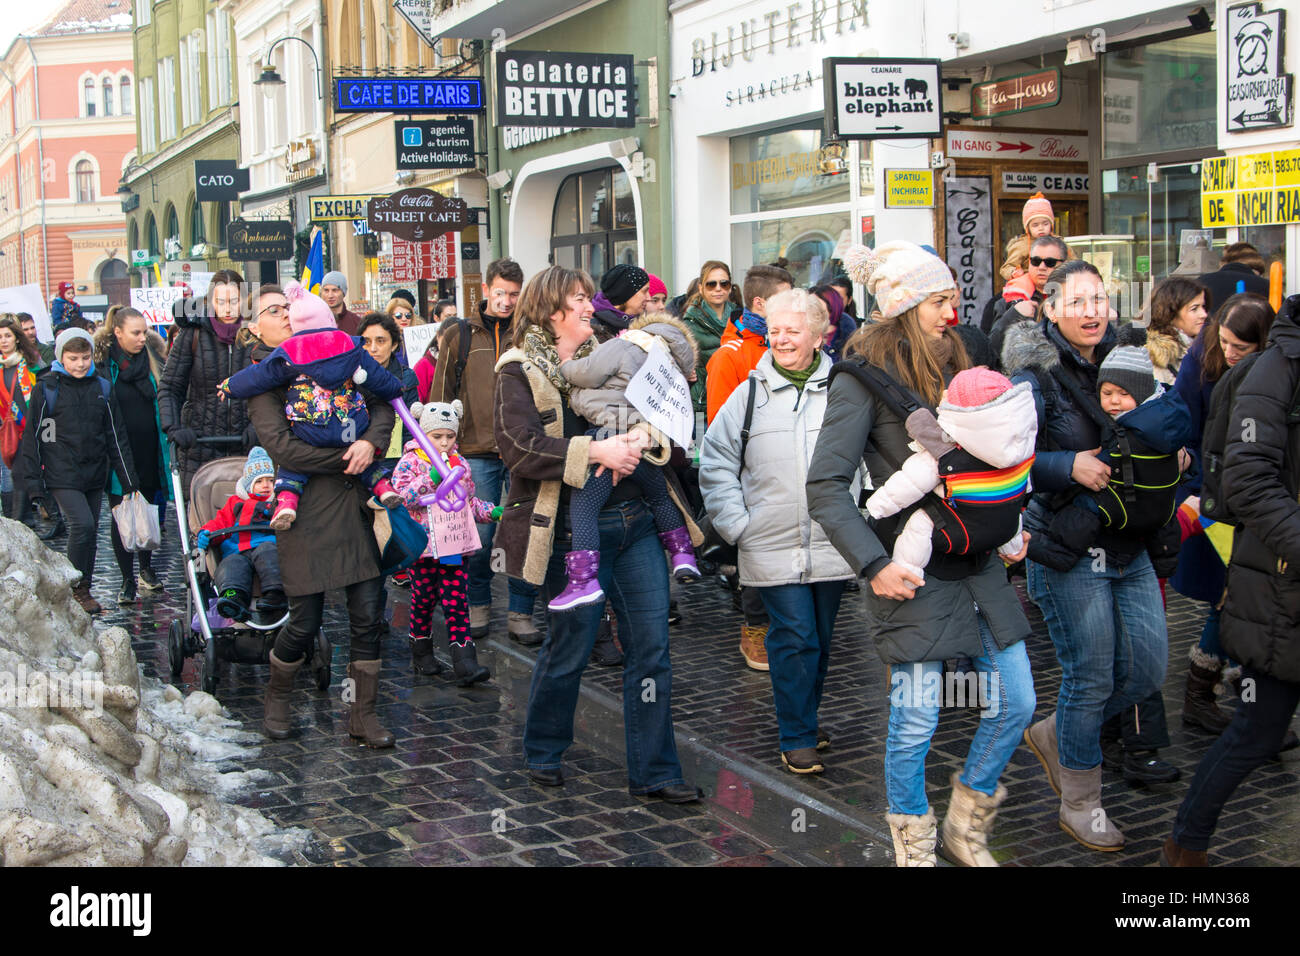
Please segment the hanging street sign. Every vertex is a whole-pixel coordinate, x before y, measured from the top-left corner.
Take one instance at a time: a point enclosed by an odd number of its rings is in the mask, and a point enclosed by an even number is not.
[[[314,222],[344,221],[365,220],[368,201],[383,196],[372,194],[363,195],[321,195],[309,197],[310,211],[309,219]]]
[[[336,109],[340,112],[457,113],[485,111],[483,79],[476,77],[457,77],[335,76],[334,81],[334,97]]]
[[[448,119],[416,121],[400,120],[395,123],[396,149],[396,168],[400,170],[451,169],[469,168],[475,165],[475,132],[472,118],[459,117]]]
[[[1043,161],[1087,162],[1088,138],[1084,136],[1011,132],[1002,132],[992,128],[970,129],[949,127],[946,138],[946,155],[955,158],[977,158],[1018,159]]]
[[[448,232],[460,231],[469,223],[467,203],[463,199],[447,197],[427,188],[413,187],[398,191],[388,196],[374,199],[368,204],[367,225],[373,232],[387,232],[411,242],[425,242]]]
[[[239,261],[279,261],[293,258],[295,241],[293,223],[287,220],[252,220],[236,219],[229,223],[226,230],[227,254],[231,259]]]
[[[497,56],[497,120],[501,125],[520,126],[614,128],[636,126],[636,107],[634,63],[631,54],[607,54],[519,51],[511,50]]]
[[[237,200],[240,193],[250,190],[250,176],[248,168],[239,168],[236,160],[194,160],[194,169],[196,188],[196,200],[200,202]]]
[[[991,82],[975,85],[972,90],[971,105],[972,118],[979,119],[1051,107],[1060,103],[1060,71],[1056,67],[1031,73],[1002,78]]]
[[[394,0],[392,7],[412,28],[422,39],[432,47],[436,44],[432,27],[435,5],[433,0]]]
[[[1264,11],[1261,3],[1253,2],[1230,7],[1227,12],[1226,50],[1225,55],[1227,68],[1226,103],[1227,133],[1291,126],[1294,76],[1284,72],[1285,10]]]
[[[1090,177],[1085,173],[1055,173],[1032,171],[1003,171],[1002,176],[1002,187],[1004,192],[1035,192],[1073,194],[1088,194],[1090,186]]]
[[[942,124],[940,62],[936,59],[831,58],[823,60],[826,125],[829,139],[927,138],[940,136]]]

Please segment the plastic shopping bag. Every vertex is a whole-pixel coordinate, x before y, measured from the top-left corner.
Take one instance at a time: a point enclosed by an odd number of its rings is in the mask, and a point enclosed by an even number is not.
[[[161,537],[157,508],[145,499],[138,491],[123,499],[112,511],[124,549],[128,551],[152,551],[159,548]]]

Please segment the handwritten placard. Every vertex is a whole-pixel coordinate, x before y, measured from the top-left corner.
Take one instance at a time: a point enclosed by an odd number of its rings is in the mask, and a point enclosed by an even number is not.
[[[656,344],[649,352],[646,360],[631,380],[625,391],[628,401],[644,416],[645,420],[668,436],[675,443],[684,448],[690,444],[694,419],[694,410],[689,389],[684,377],[667,351]]]
[[[435,338],[439,330],[439,325],[435,323],[429,323],[424,325],[414,326],[409,326],[402,330],[402,336],[408,366],[412,368],[425,354],[429,345]]]
[[[993,294],[994,251],[990,176],[960,176],[945,180],[946,261],[957,269],[957,280],[960,294],[959,319],[963,323],[978,323],[985,303]]]
[[[145,288],[131,288],[130,293],[130,306],[141,312],[150,324],[159,325],[170,325],[174,323],[173,306],[183,298],[184,289],[168,286]]]
[[[434,504],[427,508],[427,523],[438,557],[446,557],[471,553],[480,549],[481,545],[478,530],[469,506],[453,512],[448,512]]]

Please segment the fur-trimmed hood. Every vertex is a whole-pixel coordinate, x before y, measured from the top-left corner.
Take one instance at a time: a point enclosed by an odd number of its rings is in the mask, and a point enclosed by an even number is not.
[[[1165,369],[1175,373],[1187,351],[1188,346],[1178,334],[1173,336],[1147,329],[1146,346],[1154,366],[1158,369]]]
[[[156,383],[160,383],[166,360],[166,344],[160,335],[151,329],[147,329],[145,351],[149,359],[151,373]],[[93,359],[97,368],[104,369],[107,374],[109,352],[113,339],[113,330],[106,322],[96,330],[93,336]]]
[[[1026,319],[1008,326],[1004,335],[1001,358],[1003,373],[1010,379],[1024,370],[1045,371],[1060,363],[1059,349],[1048,338],[1040,323],[1032,319]]]
[[[677,331],[689,346],[692,352],[691,367],[699,365],[699,347],[693,332],[689,325],[680,318],[664,313],[645,314],[633,320],[629,325],[629,329],[645,329],[648,333],[660,336],[671,342],[673,335],[664,328],[656,328],[656,326],[663,326]]]

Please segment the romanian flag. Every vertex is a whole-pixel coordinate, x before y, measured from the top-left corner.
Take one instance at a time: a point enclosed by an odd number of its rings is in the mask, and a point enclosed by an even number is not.
[[[1207,538],[1222,561],[1225,567],[1229,564],[1231,556],[1233,540],[1235,530],[1234,526],[1200,516],[1199,521]]]
[[[1034,455],[1024,461],[1008,468],[994,471],[965,473],[944,478],[949,500],[981,504],[994,504],[1014,499],[1026,493]]]
[[[301,281],[302,286],[314,294],[319,294],[322,279],[325,272],[323,261],[323,231],[318,227],[314,227],[311,246],[305,265]]]

